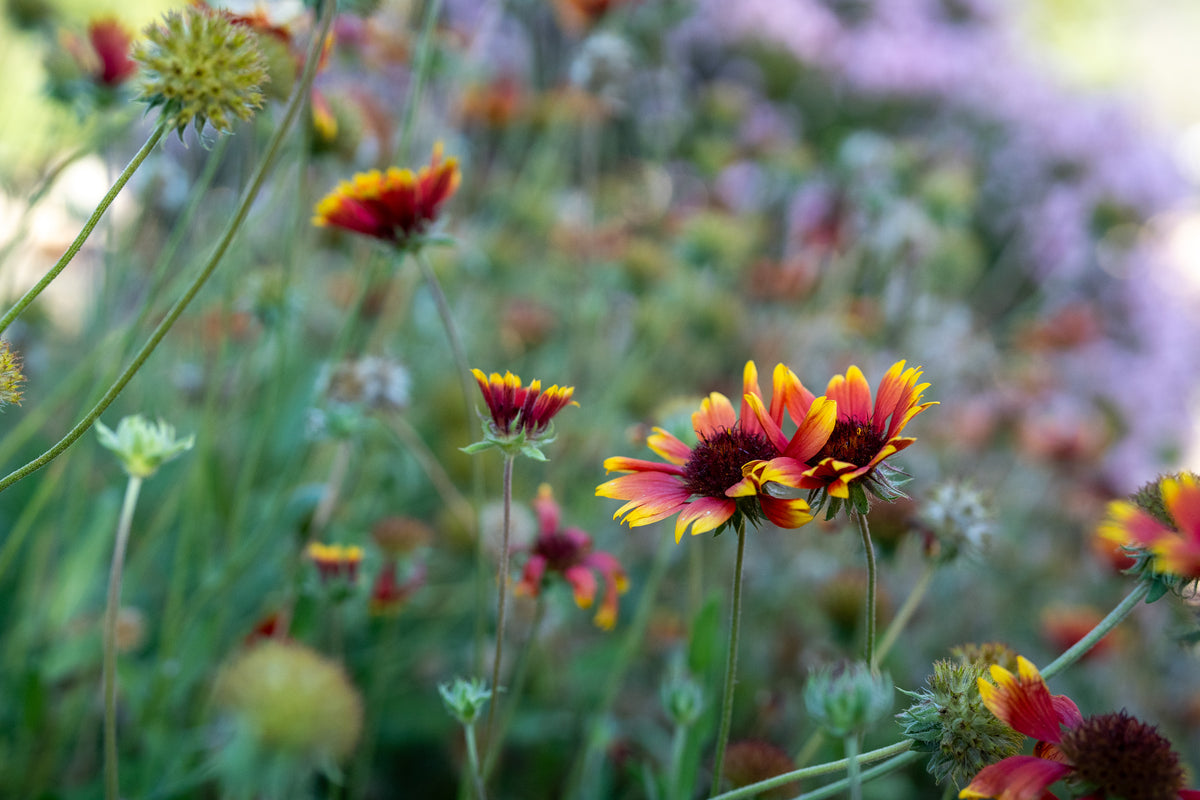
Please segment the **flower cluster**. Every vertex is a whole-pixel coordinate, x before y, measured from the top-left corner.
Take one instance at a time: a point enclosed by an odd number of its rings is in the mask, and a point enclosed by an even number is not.
[[[522,577],[515,590],[516,594],[537,597],[548,573],[558,573],[572,588],[576,605],[586,609],[593,605],[597,591],[597,574],[605,583],[604,597],[594,618],[595,624],[608,631],[617,623],[618,597],[628,589],[628,580],[624,570],[613,554],[594,550],[591,537],[581,529],[573,527],[562,528],[561,510],[549,485],[542,484],[533,505],[539,524],[538,536],[530,548]]]
[[[415,246],[437,218],[441,206],[458,188],[461,178],[455,157],[442,161],[442,148],[440,144],[434,147],[430,164],[415,173],[409,169],[390,168],[385,173],[378,170],[356,174],[351,181],[343,182],[317,204],[313,224],[319,227],[335,227],[379,239],[402,248]]]
[[[1052,695],[1035,665],[1020,657],[1016,674],[994,664],[990,671],[993,683],[981,677],[977,683],[983,702],[993,714],[1017,732],[1038,740],[1032,755],[1013,755],[982,769],[960,794],[959,798],[996,798],[1000,800],[1037,800],[1056,797],[1047,791],[1053,783],[1064,779],[1087,788],[1087,797],[1097,800],[1137,797],[1158,800],[1200,800],[1200,791],[1183,789],[1184,773],[1177,754],[1153,726],[1146,725],[1123,712],[1083,717],[1075,703],[1064,695]]]
[[[812,520],[813,506],[829,501],[828,516],[832,517],[846,500],[858,513],[867,511],[867,491],[886,501],[901,496],[883,461],[916,441],[900,435],[910,420],[933,403],[920,403],[926,384],[917,384],[922,370],[896,362],[882,380],[873,405],[869,386],[857,366],[830,380],[825,397],[817,397],[806,389],[794,372],[781,363],[774,369],[771,402],[765,401],[753,360],[744,369],[740,415],[727,397],[714,391],[691,418],[697,442],[692,447],[662,428],[654,428],[646,444],[668,463],[621,457],[606,459],[605,470],[630,473],[599,485],[596,495],[628,501],[614,515],[632,526],[645,525],[678,514],[675,531],[677,542],[690,527],[693,535],[765,519],[782,528],[798,528]],[[787,416],[796,428],[789,438],[782,429]],[[809,490],[809,500],[798,497],[798,490]]]

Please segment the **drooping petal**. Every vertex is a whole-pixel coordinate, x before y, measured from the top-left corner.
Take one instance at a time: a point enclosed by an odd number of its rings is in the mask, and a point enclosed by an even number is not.
[[[737,509],[735,500],[706,497],[700,497],[689,503],[680,511],[675,528],[676,542],[680,542],[685,531],[691,526],[691,535],[697,535],[716,529],[729,520]]]
[[[762,509],[766,517],[779,528],[792,529],[801,527],[812,521],[813,517],[809,504],[803,498],[777,498],[767,494],[761,494],[759,500]]]
[[[1049,786],[1071,772],[1072,768],[1067,765],[1030,756],[1019,755],[1010,757],[982,769],[967,787],[959,793],[958,798],[994,798],[998,800],[1040,800]]]
[[[782,451],[784,456],[804,462],[816,455],[826,444],[835,427],[839,410],[835,401],[827,397],[820,397],[813,400],[806,415],[795,432]]]
[[[521,579],[514,589],[515,594],[535,597],[539,596],[542,580],[546,571],[547,561],[543,556],[535,553],[530,555],[523,571]]]
[[[567,568],[563,571],[563,575],[572,588],[575,602],[579,608],[589,608],[594,601],[597,585],[596,579],[591,569],[581,565],[575,565]]]
[[[647,440],[647,444],[652,450],[670,463],[681,466],[686,463],[692,452],[692,448],[664,429],[655,426],[652,434]]]
[[[844,376],[838,375],[831,379],[826,390],[826,396],[836,403],[839,419],[864,421],[869,420],[872,411],[870,386],[861,370],[856,366],[851,366]]]
[[[1061,741],[1061,725],[1069,723],[1077,725],[1081,717],[1073,702],[1064,696],[1052,697],[1036,666],[1019,655],[1017,676],[997,664],[991,667],[990,672],[994,685],[981,676],[977,683],[983,702],[992,713],[1016,731],[1039,740],[1056,744]]]
[[[737,422],[736,413],[727,397],[714,391],[701,403],[701,409],[692,415],[693,427],[699,437],[704,441],[717,433],[733,429]]]
[[[614,513],[614,519],[624,518],[620,520],[633,527],[649,524],[670,516],[684,507],[691,495],[673,475],[646,471],[622,476],[606,482],[597,487],[595,495],[630,501]]]

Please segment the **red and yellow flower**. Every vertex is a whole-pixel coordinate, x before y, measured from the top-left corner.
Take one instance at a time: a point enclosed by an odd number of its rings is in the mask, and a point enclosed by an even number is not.
[[[769,407],[764,401],[753,360],[745,366],[740,414],[725,395],[713,391],[691,417],[698,443],[691,447],[662,428],[654,428],[646,444],[667,463],[615,456],[604,461],[606,471],[632,473],[602,483],[595,494],[628,501],[613,515],[632,527],[653,523],[678,514],[675,531],[677,543],[690,526],[693,536],[746,520],[756,524],[764,518],[783,528],[798,528],[813,519],[808,502],[786,491],[796,487],[797,470],[791,468],[817,455],[835,428],[836,407],[828,398],[813,398],[793,372],[780,363],[773,373],[773,393]],[[785,413],[797,428],[789,439],[782,431]],[[787,458],[789,462],[777,464],[775,460]]]
[[[1098,528],[1098,534],[1102,539],[1120,546],[1127,552],[1143,551],[1150,556],[1150,563],[1156,572],[1176,576],[1185,581],[1200,580],[1200,484],[1196,475],[1182,474],[1162,478],[1156,487],[1160,496],[1162,516],[1171,518],[1175,525],[1169,524],[1130,501],[1115,501],[1109,505],[1107,520]]]
[[[561,510],[549,486],[543,483],[533,504],[539,523],[539,533],[529,552],[522,576],[515,590],[518,595],[538,596],[547,573],[559,573],[572,588],[576,604],[585,610],[593,605],[598,590],[597,575],[603,580],[605,585],[604,597],[594,618],[595,625],[611,631],[617,619],[618,597],[628,589],[628,578],[618,560],[610,553],[594,550],[591,536],[577,527],[561,527]]]
[[[314,563],[323,582],[342,579],[353,584],[357,579],[358,570],[363,559],[363,551],[361,547],[313,542],[306,547],[306,556]]]
[[[568,405],[578,405],[572,398],[574,387],[554,385],[543,391],[540,380],[535,380],[523,387],[520,377],[510,372],[487,375],[480,370],[472,369],[488,409],[488,417],[483,420],[484,439],[462,449],[470,454],[495,446],[511,455],[523,454],[539,460],[546,460],[537,445],[553,440],[552,419]]]
[[[138,65],[131,57],[133,36],[117,19],[109,17],[93,20],[88,26],[88,37],[99,63],[92,76],[94,81],[101,86],[112,88],[121,85],[137,71]]]
[[[455,158],[442,160],[442,148],[439,144],[434,147],[430,163],[415,173],[409,169],[390,168],[385,173],[378,170],[356,174],[351,181],[343,182],[317,204],[313,223],[319,227],[331,226],[373,237],[403,247],[415,244],[437,218],[442,204],[455,193],[462,179]]]
[[[1038,740],[1032,755],[1014,755],[982,769],[958,797],[999,800],[1058,800],[1048,789],[1056,782],[1065,779],[1088,788],[1084,800],[1104,800],[1134,796],[1171,800],[1200,800],[1200,792],[1183,789],[1183,770],[1170,745],[1155,729],[1123,713],[1083,717],[1075,703],[1064,695],[1053,696],[1034,664],[1019,656],[1017,675],[999,666],[991,666],[992,683],[981,677],[977,683],[984,703],[993,714],[1015,730]]]

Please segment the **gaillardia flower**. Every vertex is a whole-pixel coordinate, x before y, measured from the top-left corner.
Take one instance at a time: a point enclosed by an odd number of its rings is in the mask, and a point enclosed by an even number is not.
[[[1200,579],[1200,476],[1186,473],[1175,476],[1164,477],[1155,485],[1139,493],[1136,499],[1142,499],[1143,504],[1129,501],[1115,501],[1109,505],[1107,520],[1098,528],[1098,536],[1119,546],[1135,557],[1139,550],[1150,558],[1150,564],[1156,572],[1176,576],[1186,582]]]
[[[615,456],[604,461],[605,470],[632,473],[606,482],[596,488],[596,495],[629,501],[613,515],[632,527],[649,524],[678,514],[675,529],[677,543],[690,525],[693,536],[746,520],[756,524],[765,518],[782,528],[797,528],[812,520],[809,504],[802,498],[788,496],[787,486],[795,490],[800,470],[795,468],[820,452],[835,426],[836,406],[826,398],[813,398],[792,371],[780,363],[774,371],[772,400],[768,408],[764,403],[753,360],[745,365],[740,416],[726,396],[713,391],[691,418],[698,443],[692,448],[662,428],[654,428],[646,444],[668,463]],[[789,440],[781,430],[785,411],[798,426]]]
[[[982,769],[960,794],[959,798],[994,798],[998,800],[1058,800],[1047,788],[1062,779],[1086,792],[1081,800],[1200,800],[1200,791],[1183,790],[1184,771],[1169,742],[1154,729],[1123,712],[1083,718],[1077,706],[1067,696],[1052,696],[1036,667],[1025,658],[1019,658],[1017,675],[997,665],[990,669],[995,685],[980,677],[978,685],[984,703],[998,718],[1017,731],[1038,740],[1032,755],[1014,755]]]
[[[441,205],[454,194],[461,180],[456,158],[442,159],[442,148],[439,144],[434,147],[430,164],[415,173],[409,169],[390,168],[385,173],[378,170],[356,174],[351,181],[343,182],[316,205],[313,224],[319,227],[331,226],[373,237],[403,248],[416,244],[437,218]]]
[[[343,580],[352,584],[356,582],[359,568],[364,556],[362,547],[312,542],[306,547],[305,555],[315,565],[322,582]]]
[[[543,391],[540,380],[534,380],[526,388],[519,377],[510,372],[487,375],[480,370],[474,368],[473,373],[488,408],[488,417],[483,420],[484,440],[461,449],[470,454],[495,446],[512,455],[519,453],[540,460],[546,460],[537,445],[553,440],[552,420],[566,405],[578,405],[572,398],[574,387],[561,387],[554,385]]]
[[[546,573],[559,573],[572,587],[576,604],[581,608],[589,608],[593,604],[597,591],[597,574],[605,582],[605,594],[594,618],[595,625],[610,631],[615,624],[618,610],[618,596],[627,590],[628,582],[625,572],[616,558],[608,552],[594,551],[591,537],[581,529],[573,527],[561,528],[561,510],[554,498],[550,486],[543,483],[533,504],[539,525],[538,535],[532,546],[520,581],[515,590],[518,595],[539,596]]]
[[[130,56],[132,36],[116,18],[107,17],[93,20],[88,26],[88,38],[99,61],[97,68],[91,73],[95,83],[106,88],[115,88],[124,82],[137,71],[137,64]]]

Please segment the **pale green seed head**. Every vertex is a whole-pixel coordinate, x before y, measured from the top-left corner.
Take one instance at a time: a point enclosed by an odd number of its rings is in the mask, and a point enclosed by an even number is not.
[[[157,423],[151,423],[139,414],[121,419],[115,431],[99,422],[95,423],[101,445],[115,452],[129,476],[145,479],[153,475],[160,466],[192,448],[195,440],[195,435],[177,439],[174,428],[160,419]]]
[[[198,131],[207,123],[220,133],[231,133],[234,119],[248,120],[264,101],[260,90],[269,80],[265,61],[260,53],[256,34],[245,26],[235,24],[221,15],[196,7],[189,7],[181,12],[169,12],[160,24],[153,24],[144,31],[145,38],[134,47],[133,57],[142,67],[139,98],[151,106],[161,106],[164,124],[180,133],[191,123]]]

